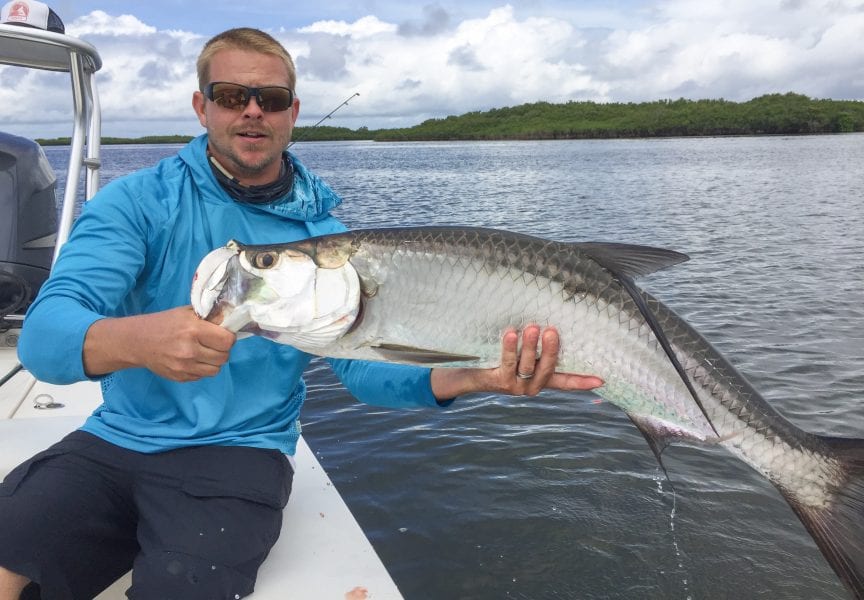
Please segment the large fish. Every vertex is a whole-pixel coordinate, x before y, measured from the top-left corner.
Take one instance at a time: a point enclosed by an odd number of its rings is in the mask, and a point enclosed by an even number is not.
[[[193,281],[192,302],[197,314],[240,334],[258,334],[321,356],[379,360],[420,365],[492,367],[498,364],[502,332],[509,326],[552,325],[560,334],[559,372],[599,375],[605,382],[595,393],[623,409],[647,439],[659,460],[663,446],[675,439],[720,444],[769,479],[782,493],[853,596],[864,599],[864,441],[820,436],[802,431],[777,413],[732,365],[693,328],[660,301],[635,286],[633,279],[688,259],[685,255],[661,249],[605,243],[561,243],[497,230],[452,227],[361,230],[278,245],[248,246],[232,242],[206,256]]]

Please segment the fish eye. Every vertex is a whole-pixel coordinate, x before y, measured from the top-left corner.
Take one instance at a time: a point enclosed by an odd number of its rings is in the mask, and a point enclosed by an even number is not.
[[[251,263],[255,268],[262,269],[268,269],[276,265],[278,258],[277,252],[264,252],[256,253],[252,258]]]

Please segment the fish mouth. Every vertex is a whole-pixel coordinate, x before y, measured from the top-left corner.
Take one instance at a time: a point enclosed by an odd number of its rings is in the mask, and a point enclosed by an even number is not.
[[[200,318],[228,328],[233,314],[242,295],[243,288],[247,287],[241,282],[243,270],[239,268],[239,257],[240,249],[230,242],[227,246],[214,250],[202,259],[194,276],[191,291],[191,303],[194,311]]]
[[[203,258],[192,282],[191,299],[192,307],[199,317],[244,337],[248,335],[259,335],[279,342],[312,349],[321,348],[340,339],[354,325],[359,312],[362,292],[358,275],[353,266],[346,262],[334,268],[321,267],[308,254],[290,249],[275,250],[271,247],[242,245],[230,241],[226,247],[216,249]]]

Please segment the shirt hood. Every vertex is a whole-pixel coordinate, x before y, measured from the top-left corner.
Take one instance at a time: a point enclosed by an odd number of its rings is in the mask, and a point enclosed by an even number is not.
[[[263,204],[243,203],[248,206],[283,217],[301,221],[318,221],[328,216],[331,210],[340,205],[342,200],[330,186],[304,166],[294,155],[288,154],[294,168],[294,182],[291,192],[284,197],[271,203]],[[179,152],[179,156],[193,172],[194,178],[207,197],[220,199],[226,202],[236,202],[220,185],[213,174],[207,156],[208,135],[204,134],[194,139]]]

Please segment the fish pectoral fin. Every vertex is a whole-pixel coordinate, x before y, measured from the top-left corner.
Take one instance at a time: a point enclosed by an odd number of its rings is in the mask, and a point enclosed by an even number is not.
[[[371,346],[384,358],[389,361],[413,364],[427,365],[448,363],[455,362],[468,362],[480,360],[478,356],[449,353],[431,349],[420,348],[411,346],[388,343],[382,343]]]

